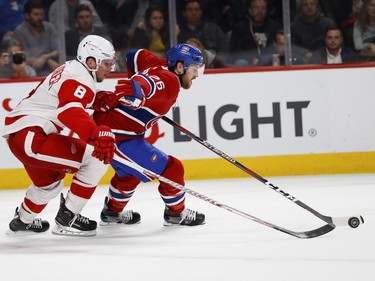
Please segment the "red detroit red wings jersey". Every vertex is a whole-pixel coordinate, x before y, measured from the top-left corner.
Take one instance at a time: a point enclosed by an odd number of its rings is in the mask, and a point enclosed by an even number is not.
[[[55,133],[59,132],[66,127],[79,135],[81,139],[87,141],[96,125],[85,109],[91,107],[95,97],[96,88],[94,79],[83,65],[77,61],[69,61],[59,67],[42,81],[37,88],[30,92],[29,96],[23,99],[17,106],[5,119],[5,124],[3,134],[5,136],[27,127],[38,126],[42,128],[46,134]]]
[[[114,109],[105,113],[97,112],[94,113],[94,119],[98,125],[108,125],[116,135],[116,141],[120,141],[128,139],[144,137],[145,132],[159,120],[162,116],[166,114],[175,103],[180,91],[180,83],[178,77],[173,73],[168,70],[166,59],[159,58],[147,50],[143,49],[129,51],[127,55],[127,59],[128,77],[136,81],[140,84],[146,99],[145,104],[137,110],[133,110],[127,106],[120,104]]]

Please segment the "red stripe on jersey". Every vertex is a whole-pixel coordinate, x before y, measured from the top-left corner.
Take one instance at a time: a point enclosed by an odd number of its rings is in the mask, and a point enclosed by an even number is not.
[[[25,116],[26,115],[22,115],[20,116],[10,117],[6,117],[5,120],[4,124],[5,126],[13,124],[15,122]]]
[[[24,200],[23,204],[25,204],[29,210],[33,212],[34,213],[39,213],[44,209],[47,204],[38,205],[34,203],[30,200],[26,198],[24,198]],[[22,207],[26,212],[30,213],[23,205]]]
[[[76,107],[72,107],[67,109],[60,113],[57,117],[64,125],[75,133],[79,135],[80,139],[81,139],[87,142],[90,138],[92,131],[97,127],[93,120],[86,111],[81,108]]]
[[[6,126],[10,125],[22,118],[28,115],[19,115],[21,116],[9,117],[8,116],[5,118],[4,125]],[[53,124],[56,128],[58,132],[60,132],[64,129],[63,128],[53,122],[52,122]]]
[[[96,188],[96,186],[92,187],[85,187],[77,183],[80,182],[75,176],[71,185],[70,192],[79,197],[86,199],[90,199]]]

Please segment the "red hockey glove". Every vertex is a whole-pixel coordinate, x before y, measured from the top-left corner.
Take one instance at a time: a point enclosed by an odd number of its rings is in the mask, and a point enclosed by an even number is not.
[[[93,108],[95,111],[106,112],[115,107],[118,105],[120,96],[119,96],[112,92],[108,91],[97,91],[96,96],[93,104]]]
[[[121,97],[119,100],[120,103],[126,106],[129,106],[131,109],[136,110],[143,106],[145,102],[145,97],[143,93],[143,91],[139,83],[133,80],[127,79],[123,79],[125,80],[119,80],[117,86],[116,84],[115,93]]]
[[[98,158],[99,160],[104,162],[104,164],[108,164],[112,161],[114,154],[115,146],[114,148],[115,136],[112,132],[109,127],[105,126],[97,126],[99,127],[95,128],[91,134],[91,140],[94,147],[94,152],[93,150],[92,156]]]

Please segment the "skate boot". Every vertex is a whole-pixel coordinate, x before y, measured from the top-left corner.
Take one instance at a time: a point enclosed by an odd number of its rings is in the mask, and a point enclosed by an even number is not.
[[[65,205],[65,200],[62,193],[61,195],[60,202],[60,207],[58,212],[55,218],[56,225],[52,231],[52,233],[57,235],[74,236],[96,236],[96,231],[97,225],[96,221],[90,220],[90,219],[79,214],[75,214],[68,209]]]
[[[23,223],[20,219],[19,212],[19,208],[17,207],[15,211],[15,214],[13,219],[9,224],[9,228],[10,228],[6,233],[10,235],[17,234],[25,234],[40,233],[45,232],[49,229],[49,225],[48,221],[38,218],[34,219],[32,223],[26,224],[28,223]]]
[[[183,226],[195,226],[205,224],[205,215],[196,211],[191,210],[186,208],[185,209],[182,213],[178,214],[172,214],[167,207],[166,209],[165,207],[164,216],[164,226],[174,226],[178,225]]]
[[[125,211],[119,213],[111,211],[108,208],[108,197],[105,197],[104,206],[101,213],[101,221],[99,224],[102,226],[127,225],[140,224],[141,217],[139,213],[131,210],[123,210]]]

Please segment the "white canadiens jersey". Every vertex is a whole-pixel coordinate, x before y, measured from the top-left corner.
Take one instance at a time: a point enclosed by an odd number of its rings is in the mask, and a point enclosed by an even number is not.
[[[20,102],[14,110],[9,113],[5,120],[5,124],[2,136],[6,137],[10,134],[27,127],[36,126],[43,128],[46,134],[56,133],[67,127],[77,134],[82,138],[88,138],[92,130],[96,125],[85,110],[92,106],[95,96],[96,88],[94,79],[84,65],[77,61],[72,60],[59,67],[49,75],[25,98]]]

